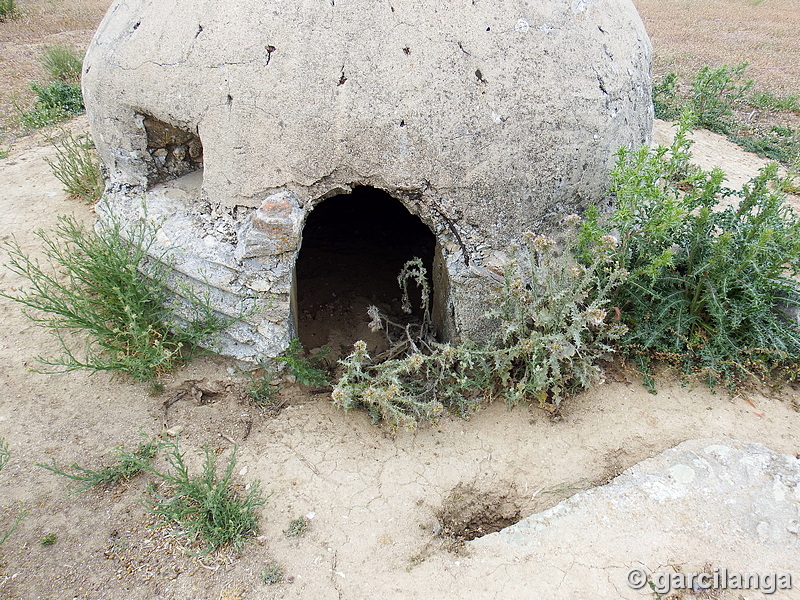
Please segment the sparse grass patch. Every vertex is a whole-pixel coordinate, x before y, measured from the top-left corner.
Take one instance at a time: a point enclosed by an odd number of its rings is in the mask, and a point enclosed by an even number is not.
[[[0,436],[0,472],[5,467],[9,460],[11,455],[7,442]],[[10,536],[25,516],[25,511],[21,511],[17,516],[11,526],[8,530],[0,534],[0,545],[2,545]]]
[[[300,537],[307,531],[309,524],[308,518],[301,516],[297,518],[290,521],[286,533],[287,537]]]
[[[263,583],[267,585],[272,585],[281,582],[284,576],[284,569],[277,563],[270,563],[262,569],[260,576]]]
[[[43,67],[51,76],[55,80],[67,83],[77,83],[80,79],[82,68],[82,60],[74,49],[68,46],[61,45],[45,46],[42,62]]]
[[[56,467],[55,463],[38,465],[59,475],[84,484],[72,492],[79,492],[99,484],[112,484],[129,479],[140,473],[148,473],[161,483],[148,485],[149,497],[145,503],[149,510],[161,518],[163,526],[176,525],[189,542],[203,545],[201,553],[206,554],[230,543],[240,552],[245,541],[257,533],[258,523],[255,509],[266,502],[257,480],[242,490],[233,483],[237,449],[233,450],[224,470],[220,476],[217,467],[217,455],[207,446],[200,475],[191,474],[177,441],[150,440],[140,443],[136,451],[120,448],[114,451],[116,460],[114,464],[95,470],[73,464],[68,471]],[[168,468],[160,470],[152,466],[152,462],[161,449],[165,450]]]
[[[55,544],[57,540],[57,535],[51,531],[41,538],[39,542],[41,546],[50,546]]]
[[[69,471],[58,468],[53,460],[50,464],[37,463],[37,465],[59,475],[82,484],[70,493],[77,493],[98,485],[112,485],[132,478],[144,471],[149,471],[151,463],[159,449],[161,443],[156,440],[148,440],[140,443],[134,451],[123,446],[113,450],[114,462],[97,470],[80,466],[74,463],[70,466]]]
[[[98,161],[93,152],[94,145],[87,134],[76,135],[66,130],[62,130],[57,137],[49,137],[48,140],[56,150],[57,156],[55,160],[44,159],[50,166],[54,175],[64,186],[64,191],[74,197],[92,203],[100,198],[104,190],[105,181]]]
[[[730,136],[731,141],[736,143],[746,150],[754,153],[761,157],[780,162],[791,167],[800,167],[800,130],[776,125],[771,127],[766,131],[754,131],[748,134],[744,132]]]
[[[275,368],[266,362],[262,362],[258,370],[258,374],[249,373],[245,373],[248,381],[245,387],[245,393],[252,404],[260,408],[270,411],[278,411],[283,406],[279,396],[281,390],[280,386],[273,383],[277,375]]]
[[[232,452],[227,464],[221,476],[217,472],[217,455],[206,446],[201,475],[191,475],[177,443],[164,443],[170,469],[164,472],[152,470],[166,488],[162,493],[155,486],[151,486],[151,499],[148,503],[149,510],[163,519],[163,525],[175,524],[190,542],[198,542],[204,546],[202,553],[211,552],[224,545],[233,545],[240,553],[246,540],[258,532],[258,521],[255,509],[266,502],[258,481],[251,483],[247,492],[237,489],[232,480],[236,464],[236,447]]]
[[[756,91],[745,100],[747,105],[755,108],[776,111],[781,111],[800,112],[800,96],[796,95],[781,96],[768,91]]]
[[[230,323],[216,315],[206,300],[186,289],[184,294],[189,302],[189,317],[185,323],[177,323],[171,311],[171,297],[166,284],[169,260],[166,252],[150,257],[149,252],[155,242],[155,228],[141,221],[123,232],[122,223],[113,220],[103,229],[90,230],[69,217],[62,217],[53,234],[36,232],[43,244],[45,266],[24,252],[16,241],[7,242],[8,267],[27,282],[28,287],[14,293],[0,293],[32,310],[28,315],[35,322],[51,330],[61,343],[62,355],[49,358],[37,357],[41,363],[57,372],[81,369],[122,373],[137,381],[150,381],[204,351],[199,344],[210,339]],[[88,334],[82,355],[77,355],[67,335],[70,331]]]

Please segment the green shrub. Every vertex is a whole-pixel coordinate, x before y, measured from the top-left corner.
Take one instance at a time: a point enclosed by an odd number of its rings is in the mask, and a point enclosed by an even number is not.
[[[82,69],[82,60],[73,48],[62,45],[46,46],[42,59],[42,65],[46,71],[50,74],[53,79],[67,83],[75,83],[79,81]]]
[[[696,125],[721,134],[728,134],[732,132],[735,126],[733,118],[733,108],[738,104],[743,103],[747,93],[752,86],[753,80],[743,81],[744,72],[748,64],[746,62],[734,67],[724,65],[716,69],[712,69],[707,66],[702,67],[691,84],[690,106],[696,117]]]
[[[93,230],[80,225],[72,217],[61,217],[53,236],[40,230],[36,235],[42,240],[45,265],[24,252],[16,241],[5,242],[8,257],[7,266],[27,282],[28,287],[12,293],[0,292],[2,296],[12,299],[33,310],[27,315],[37,323],[52,330],[60,342],[63,353],[59,357],[37,359],[57,372],[81,369],[124,373],[137,381],[150,381],[203,351],[198,344],[209,340],[231,322],[218,318],[207,301],[187,289],[182,292],[187,299],[189,318],[180,324],[173,317],[171,295],[167,288],[169,256],[165,253],[148,256],[155,239],[155,228],[142,221],[123,231],[120,221],[112,221],[104,228]],[[82,358],[75,354],[66,336],[70,332],[88,333]]]
[[[304,350],[299,339],[293,337],[288,348],[282,355],[275,358],[276,361],[285,363],[288,367],[291,375],[302,384],[314,387],[324,387],[330,384],[330,379],[328,375],[325,362],[329,352],[327,347],[323,347],[319,353],[308,357],[304,357]]]
[[[731,141],[739,145],[748,151],[756,154],[761,157],[781,162],[789,166],[800,167],[800,130],[781,126],[771,126],[768,131],[749,135],[738,134],[730,136]]]
[[[573,228],[580,219],[574,215],[568,218],[569,234],[561,250],[552,239],[530,233],[524,235],[524,247],[517,250],[488,316],[495,321],[499,333],[491,344],[479,345],[468,342],[456,345],[442,344],[423,338],[405,340],[403,357],[375,363],[369,356],[364,342],[357,342],[353,352],[342,361],[343,373],[333,390],[333,402],[346,410],[356,407],[365,407],[375,422],[383,420],[393,427],[414,427],[420,422],[434,422],[448,410],[463,417],[470,415],[482,401],[492,397],[503,397],[510,406],[523,402],[532,402],[556,412],[564,398],[601,380],[603,375],[597,361],[613,350],[612,343],[624,333],[624,327],[611,320],[606,309],[609,293],[625,276],[624,271],[610,268],[607,262],[611,236],[602,237],[590,248],[585,245],[586,255],[592,257],[586,266],[578,265],[572,253],[576,243]],[[410,265],[419,272],[419,281],[425,281],[422,265]],[[428,315],[427,295],[423,293],[423,313]],[[382,328],[380,316],[372,314],[375,325]]]
[[[81,90],[79,84],[54,81],[44,85],[34,82],[29,85],[35,93],[37,98],[34,110],[26,111],[20,109],[20,121],[22,125],[30,129],[36,129],[59,122],[76,115],[81,114],[85,111]]]
[[[677,118],[680,114],[680,110],[677,92],[677,84],[678,78],[676,73],[672,72],[659,79],[653,86],[653,101],[655,117],[659,119],[670,120]]]
[[[105,181],[98,161],[93,152],[94,145],[87,134],[77,135],[63,129],[59,137],[47,138],[56,150],[57,156],[55,160],[44,159],[50,166],[54,175],[64,186],[64,191],[74,197],[93,203],[100,198],[104,190]]]
[[[684,118],[671,148],[620,150],[612,175],[616,206],[608,222],[601,219],[596,209],[590,210],[583,228],[583,241],[595,244],[601,235],[618,234],[620,241],[611,258],[630,275],[613,296],[630,331],[621,339],[624,351],[634,357],[647,375],[652,359],[666,360],[688,374],[702,375],[711,386],[721,382],[732,388],[751,376],[762,382],[776,368],[796,371],[800,353],[800,328],[786,313],[800,306],[800,288],[795,278],[800,274],[800,220],[785,203],[775,163],[769,166],[737,193],[723,187],[724,173],[718,169],[708,172],[689,165],[689,116]],[[719,201],[726,196],[737,203],[723,207]]]
[[[15,0],[0,0],[0,22],[4,22],[12,19],[18,15],[18,12]]]
[[[232,452],[222,476],[218,475],[216,465],[217,455],[207,447],[201,475],[191,475],[177,443],[166,443],[167,459],[171,469],[165,472],[152,471],[168,489],[162,494],[151,488],[152,498],[148,505],[151,511],[162,518],[165,525],[175,524],[191,542],[201,542],[204,546],[203,553],[211,552],[224,545],[231,544],[240,552],[245,541],[258,532],[258,520],[255,509],[266,502],[258,481],[251,483],[246,494],[242,494],[233,484],[232,478],[236,465],[236,447]]]
[[[44,468],[54,473],[80,483],[80,487],[74,489],[72,493],[80,492],[97,485],[112,485],[122,481],[127,481],[142,472],[150,470],[150,464],[157,454],[160,444],[157,440],[149,440],[139,444],[136,450],[131,450],[123,446],[115,449],[113,455],[115,459],[114,463],[95,470],[77,465],[73,463],[68,471],[58,468],[53,460],[50,465],[37,462],[37,466]]]

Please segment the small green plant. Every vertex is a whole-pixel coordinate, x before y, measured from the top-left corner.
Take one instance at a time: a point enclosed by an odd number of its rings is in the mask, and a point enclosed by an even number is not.
[[[75,493],[83,491],[97,485],[112,485],[123,481],[127,481],[144,471],[149,471],[151,462],[158,453],[160,443],[156,440],[148,440],[140,443],[134,451],[123,446],[113,450],[114,462],[97,470],[83,467],[73,463],[68,471],[57,467],[54,460],[49,464],[37,463],[37,466],[44,468],[54,473],[80,483],[80,485],[70,493]]]
[[[277,563],[270,563],[264,567],[264,568],[261,572],[261,579],[264,584],[271,585],[281,582],[283,580],[284,574],[283,568]]]
[[[82,61],[74,49],[68,46],[59,45],[45,47],[42,59],[42,65],[46,71],[50,74],[53,79],[67,83],[75,83],[79,81],[82,69]]]
[[[608,222],[601,219],[596,209],[590,210],[582,234],[594,244],[600,236],[615,233],[621,241],[609,259],[630,274],[613,299],[630,331],[621,340],[623,351],[635,358],[652,388],[649,370],[651,360],[662,360],[681,369],[687,375],[701,375],[711,386],[721,383],[732,389],[749,377],[762,382],[778,369],[796,378],[800,349],[800,329],[795,319],[786,315],[800,306],[800,219],[785,203],[775,163],[771,164],[737,193],[723,187],[724,173],[718,169],[708,172],[688,165],[691,143],[687,137],[692,115],[685,115],[671,148],[621,150],[612,176],[616,207]],[[735,202],[724,207],[719,202],[726,197]]]
[[[769,91],[755,91],[746,100],[747,105],[756,108],[774,111],[781,111],[800,112],[800,96],[796,95],[782,96],[777,95]]]
[[[309,525],[309,521],[303,515],[297,518],[290,521],[286,533],[287,537],[299,537],[303,535],[307,530]]]
[[[0,22],[4,22],[10,20],[14,18],[19,14],[17,8],[15,0],[0,0]]]
[[[670,120],[674,119],[679,116],[680,112],[679,104],[677,94],[677,84],[678,78],[676,73],[671,72],[659,79],[653,86],[653,102],[655,117],[659,119]]]
[[[166,252],[153,251],[156,228],[143,220],[124,230],[121,222],[112,219],[103,229],[90,230],[69,217],[61,217],[54,233],[36,232],[43,243],[45,266],[24,252],[16,241],[7,242],[8,267],[27,282],[29,287],[13,293],[0,292],[0,296],[12,299],[33,310],[28,315],[33,321],[51,330],[61,343],[62,355],[38,360],[44,365],[58,372],[82,369],[123,373],[137,381],[150,381],[204,351],[198,344],[209,340],[230,323],[216,315],[206,300],[187,289],[182,292],[188,303],[186,320],[179,324],[174,318],[167,284],[169,257]],[[71,331],[89,333],[82,356],[76,355],[68,335]]]
[[[20,112],[20,123],[29,129],[38,129],[52,124],[57,123],[84,112],[84,106],[80,86],[74,83],[68,83],[61,81],[54,81],[47,84],[31,83],[30,87],[37,97],[36,103],[33,109],[29,111],[25,111],[17,107]]]
[[[299,383],[313,387],[324,387],[330,384],[329,377],[326,372],[325,364],[325,360],[328,354],[328,349],[323,347],[322,351],[309,357],[303,356],[304,352],[301,342],[297,338],[293,338],[290,342],[289,346],[282,356],[275,357],[277,361],[285,363],[288,367],[290,373]]]
[[[748,151],[756,154],[761,157],[777,161],[795,168],[800,167],[800,130],[782,126],[775,125],[766,130],[748,135],[742,134],[731,135],[729,139]]]
[[[258,481],[251,483],[247,492],[243,493],[234,486],[232,479],[236,464],[237,449],[235,447],[221,476],[217,472],[217,455],[206,446],[201,475],[191,475],[176,441],[164,444],[170,469],[164,472],[151,470],[161,481],[166,490],[162,493],[151,487],[151,499],[148,503],[149,510],[162,518],[164,525],[175,524],[189,541],[201,543],[204,547],[203,553],[211,552],[224,545],[231,544],[240,552],[245,541],[258,532],[258,520],[255,510],[266,502]]]
[[[715,70],[707,66],[702,67],[691,84],[691,110],[696,114],[696,126],[705,128],[718,133],[725,134],[731,133],[735,125],[732,118],[734,107],[743,103],[749,90],[753,84],[752,80],[744,81],[744,72],[748,64],[746,62],[734,67],[723,65]]]
[[[277,374],[275,368],[270,364],[262,362],[258,370],[258,374],[246,373],[248,381],[245,387],[245,392],[251,403],[254,405],[264,409],[277,411],[283,406],[279,396],[281,390],[281,386],[273,384]]]
[[[5,467],[9,460],[11,455],[7,442],[2,438],[0,438],[0,472]],[[24,517],[25,515],[25,511],[21,511],[17,516],[9,529],[1,534],[0,535],[0,545],[2,545],[11,535]]]
[[[87,134],[75,135],[69,131],[62,130],[59,136],[47,138],[57,152],[56,160],[44,159],[50,166],[54,175],[64,186],[64,191],[72,196],[92,203],[98,200],[103,193],[105,181],[98,161],[93,152],[94,145]]]
[[[45,535],[39,542],[41,546],[50,546],[55,544],[57,540],[57,536],[54,532],[50,532]]]

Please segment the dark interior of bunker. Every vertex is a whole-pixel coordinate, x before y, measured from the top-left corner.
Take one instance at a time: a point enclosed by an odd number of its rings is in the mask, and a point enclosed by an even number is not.
[[[411,214],[398,200],[381,190],[359,185],[351,193],[334,196],[323,201],[312,210],[303,229],[302,244],[296,266],[296,312],[299,338],[305,348],[310,351],[327,345],[332,359],[337,359],[349,353],[354,342],[360,339],[366,341],[372,357],[386,350],[388,343],[384,333],[370,330],[369,324],[372,319],[367,312],[369,306],[374,305],[391,320],[402,324],[421,319],[420,292],[415,284],[409,283],[409,297],[413,309],[410,315],[401,310],[401,290],[397,278],[405,263],[414,258],[422,259],[430,286],[435,248],[435,236],[419,218]]]

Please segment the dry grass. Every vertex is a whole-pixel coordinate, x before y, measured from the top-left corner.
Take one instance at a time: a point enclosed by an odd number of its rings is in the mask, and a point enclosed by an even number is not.
[[[787,94],[800,94],[800,0],[633,0],[640,13],[653,43],[655,56],[654,73],[661,74],[675,70],[686,82],[704,65],[715,67],[725,64],[736,65],[746,61],[750,63],[746,75],[756,81],[756,87]]]

